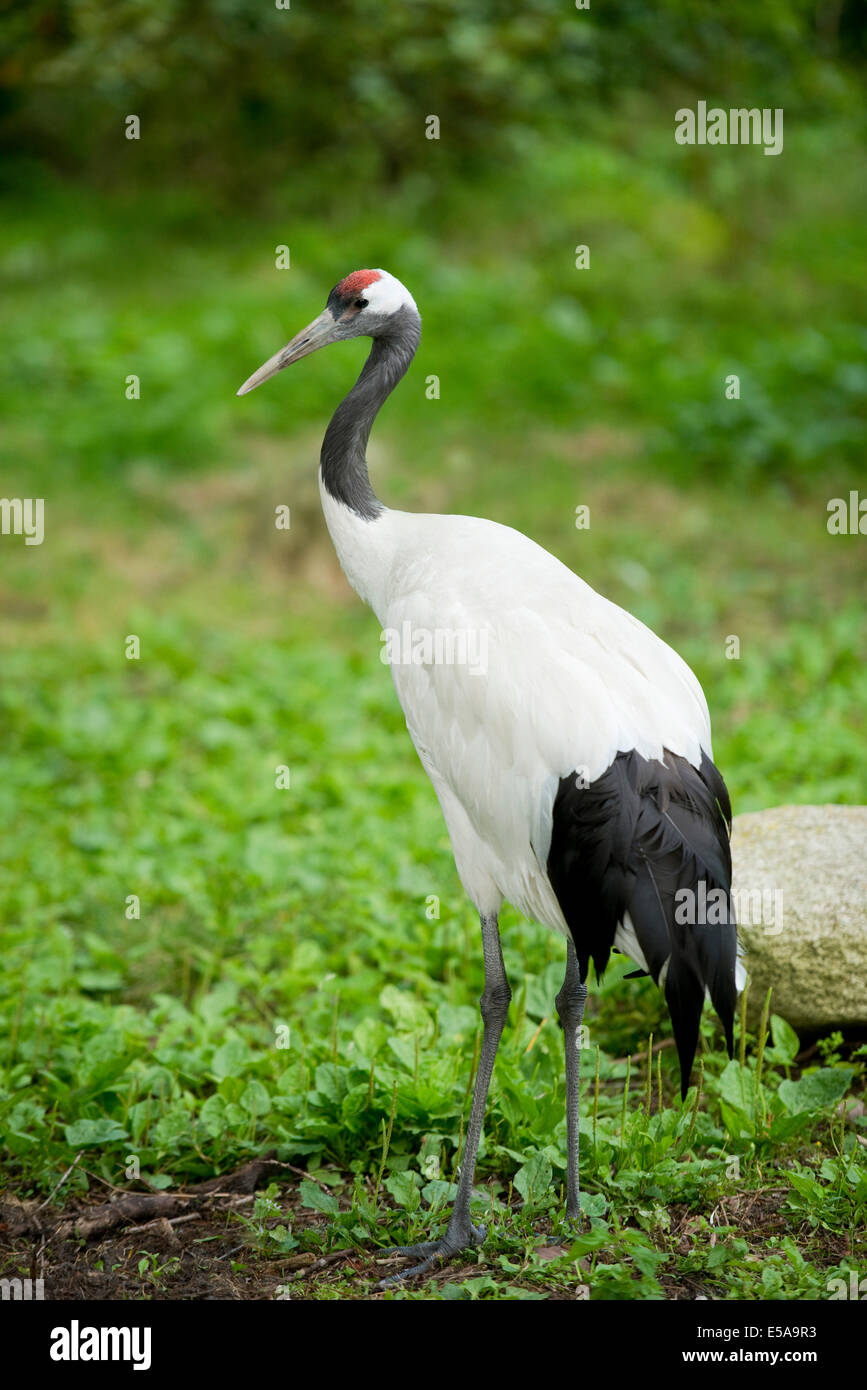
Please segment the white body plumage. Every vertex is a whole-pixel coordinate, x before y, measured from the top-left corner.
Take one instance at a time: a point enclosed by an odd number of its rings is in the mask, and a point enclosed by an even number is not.
[[[485,633],[485,669],[476,672],[469,664],[393,663],[393,678],[411,737],[440,800],[462,884],[481,915],[496,915],[504,898],[524,914],[568,936],[569,931],[546,871],[554,800],[560,779],[574,773],[593,783],[621,751],[636,750],[645,758],[662,760],[664,748],[699,766],[702,752],[712,758],[709,712],[699,682],[683,660],[639,620],[600,595],[542,547],[511,528],[480,518],[406,513],[385,509],[373,522],[360,519],[320,487],[324,514],[340,563],[355,591],[373,608],[383,629]],[[647,968],[627,915],[615,938],[616,947]]]

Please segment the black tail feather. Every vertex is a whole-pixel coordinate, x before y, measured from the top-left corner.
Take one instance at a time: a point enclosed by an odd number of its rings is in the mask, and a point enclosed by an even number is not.
[[[549,877],[574,940],[583,979],[592,960],[599,977],[607,965],[617,927],[628,913],[651,976],[664,987],[679,1054],[682,1092],[685,1096],[698,1039],[699,1024],[706,988],[723,1025],[731,1056],[735,1004],[736,928],[731,911],[730,801],[721,775],[706,754],[698,770],[683,757],[664,752],[665,763],[646,759],[634,752],[620,753],[601,777],[586,787],[572,777],[562,778],[554,804],[552,838],[547,864]]]

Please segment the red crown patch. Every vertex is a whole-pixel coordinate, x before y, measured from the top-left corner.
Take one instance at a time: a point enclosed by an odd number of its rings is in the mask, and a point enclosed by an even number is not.
[[[352,273],[339,282],[337,288],[341,297],[360,292],[381,278],[380,274],[377,270],[363,269]]]

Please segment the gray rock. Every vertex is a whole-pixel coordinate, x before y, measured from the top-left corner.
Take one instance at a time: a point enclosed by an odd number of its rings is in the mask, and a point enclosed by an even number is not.
[[[784,1017],[795,1029],[867,1026],[867,806],[831,805],[817,806],[786,806],[735,817],[732,836],[733,888],[745,963],[750,976],[749,1017],[756,1020],[769,986],[773,987],[771,1011]]]

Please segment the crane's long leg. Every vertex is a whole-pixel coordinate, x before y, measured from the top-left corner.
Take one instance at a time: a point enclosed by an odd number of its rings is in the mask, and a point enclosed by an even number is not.
[[[575,948],[571,938],[567,942],[567,961],[564,983],[556,998],[556,1007],[563,1027],[565,1054],[567,1139],[567,1194],[566,1215],[568,1220],[578,1220],[580,1216],[579,1161],[579,1126],[580,1032],[588,989],[581,979]]]
[[[422,1263],[382,1281],[383,1285],[393,1281],[425,1274],[458,1252],[483,1241],[486,1229],[473,1227],[470,1217],[470,1205],[478,1147],[482,1131],[487,1096],[499,1042],[507,1018],[511,992],[504,966],[496,916],[481,918],[485,974],[485,983],[480,1005],[484,1028],[470,1117],[456,1197],[446,1232],[441,1239],[413,1246],[401,1247],[384,1252],[391,1256],[421,1257]]]

